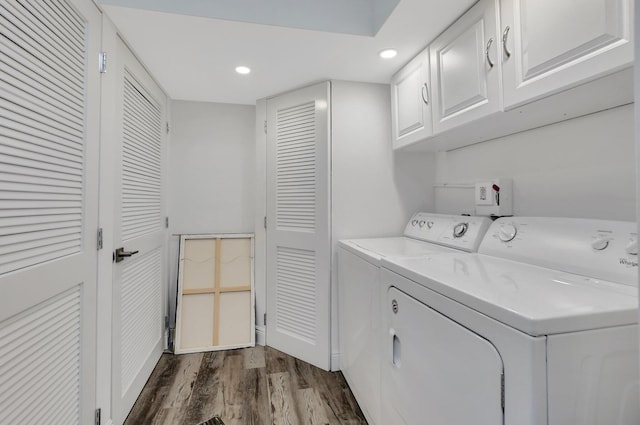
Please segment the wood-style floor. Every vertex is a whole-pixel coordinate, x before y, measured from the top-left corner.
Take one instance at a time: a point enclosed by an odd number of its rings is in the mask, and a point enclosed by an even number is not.
[[[195,425],[217,415],[228,425],[366,425],[365,419],[341,373],[324,371],[269,347],[256,346],[255,348],[182,355],[163,354],[126,421],[124,425]]]

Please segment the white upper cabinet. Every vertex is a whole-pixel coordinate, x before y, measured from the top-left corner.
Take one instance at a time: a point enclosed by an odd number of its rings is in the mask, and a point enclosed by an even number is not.
[[[396,149],[429,137],[432,133],[430,88],[429,90],[429,52],[427,48],[392,77],[391,87],[392,130],[393,134],[393,148]]]
[[[501,36],[503,44],[503,92],[505,109],[511,108],[597,78],[629,66],[633,63],[632,28],[632,2],[628,0],[503,0],[501,4]]]
[[[433,100],[432,104],[434,132],[438,133],[475,120],[501,110],[500,81],[500,44],[497,34],[498,30],[496,0],[481,0],[435,40],[430,44],[431,81]]]

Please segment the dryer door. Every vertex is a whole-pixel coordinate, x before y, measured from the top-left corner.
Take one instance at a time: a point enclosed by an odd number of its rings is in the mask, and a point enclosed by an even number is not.
[[[457,425],[479,424],[488,425],[503,425],[502,390],[503,364],[500,355],[490,342],[395,288],[391,287],[387,292],[384,314],[389,327],[383,355],[383,402],[385,406],[382,423],[387,424],[410,425],[438,424]]]

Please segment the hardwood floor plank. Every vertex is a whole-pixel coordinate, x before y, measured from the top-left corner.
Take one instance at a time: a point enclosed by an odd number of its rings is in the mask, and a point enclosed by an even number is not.
[[[315,378],[313,374],[313,370],[315,367],[303,361],[287,355],[287,370],[290,374],[292,381],[294,390],[307,389],[314,386]]]
[[[318,392],[315,388],[306,388],[297,390],[296,395],[296,403],[301,422],[299,423],[306,425],[329,425],[329,420],[326,413],[323,402]]]
[[[254,346],[256,347],[247,348],[243,350],[244,358],[244,369],[262,368],[266,367],[265,351],[263,346]]]
[[[136,423],[136,425],[140,425],[149,423],[152,425],[162,425],[167,423],[166,419],[169,414],[171,410],[166,408],[164,409],[159,409],[155,417],[154,417],[152,422],[142,422]]]
[[[167,410],[165,419],[157,425],[173,425],[181,423],[187,409],[192,392],[202,361],[203,353],[197,353],[194,355],[179,355],[180,366],[168,393],[165,399],[162,407]]]
[[[220,416],[226,425],[243,425],[243,408],[244,400],[243,381],[244,359],[242,352],[238,350],[228,352],[225,357],[221,373],[220,384],[219,384],[213,407],[214,413]]]
[[[270,347],[265,347],[266,366],[267,370],[267,374],[288,372],[288,356],[284,353]]]
[[[163,354],[158,362],[125,422],[125,425],[131,425],[151,423],[158,410],[160,409],[169,391],[169,387],[175,376],[179,363],[175,356],[167,354]]]
[[[260,368],[252,368],[244,371],[244,388],[245,388],[243,417],[245,425],[272,425],[273,421],[269,397],[269,386],[265,367]]]
[[[339,425],[351,420],[359,421],[357,423],[366,425],[364,417],[343,376],[340,372],[327,372],[314,367],[313,374],[316,378],[317,387],[321,397],[328,407],[328,414],[331,424],[335,423],[331,419],[331,413],[335,416],[335,420]]]
[[[299,425],[300,422],[296,411],[294,397],[291,391],[291,387],[290,376],[288,372],[274,373],[268,375],[269,389],[269,393],[274,425]]]
[[[196,425],[218,414],[226,425],[366,425],[366,422],[341,373],[323,371],[305,362],[268,347],[180,355],[163,354],[124,425]]]
[[[220,383],[224,361],[226,355],[224,350],[204,353],[198,375],[194,384],[188,407],[183,421],[185,425],[196,424],[208,420],[216,414],[215,410],[215,402]]]

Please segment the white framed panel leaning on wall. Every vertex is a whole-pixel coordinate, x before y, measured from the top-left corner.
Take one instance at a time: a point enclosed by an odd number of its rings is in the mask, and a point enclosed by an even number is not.
[[[180,235],[180,245],[176,323],[176,334],[174,348],[176,354],[239,348],[255,345],[255,300],[254,277],[254,234],[203,234],[201,235]]]

